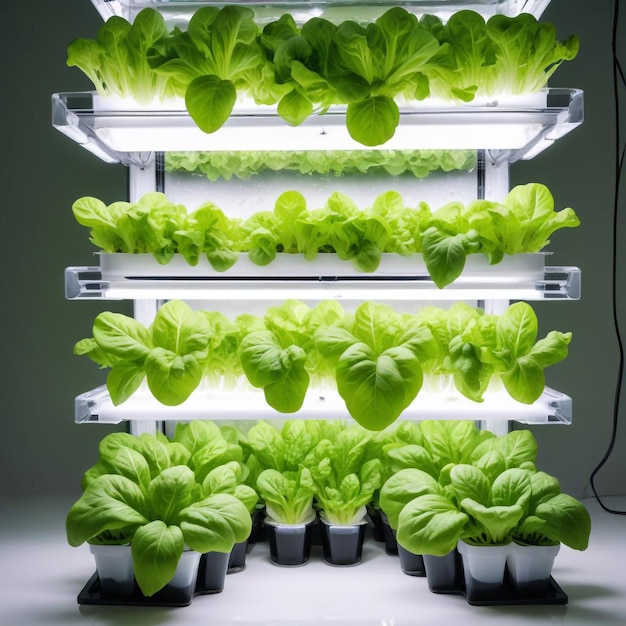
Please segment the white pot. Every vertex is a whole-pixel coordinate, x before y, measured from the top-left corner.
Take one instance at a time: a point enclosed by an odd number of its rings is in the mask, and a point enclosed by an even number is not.
[[[191,550],[186,549],[181,556],[176,570],[174,576],[167,586],[176,589],[184,589],[190,587],[194,590],[198,572],[199,561],[201,557],[201,553]]]
[[[546,591],[548,585],[555,559],[560,549],[560,544],[549,546],[524,545],[513,543],[509,548],[507,563],[510,578],[513,584],[520,593],[541,593]]]
[[[461,540],[458,544],[457,548],[462,557],[464,569],[471,574],[476,581],[489,584],[502,584],[506,565],[509,546],[489,545],[475,545],[469,544]]]
[[[509,546],[477,545],[472,545],[460,540],[456,546],[462,558],[465,584],[465,591],[468,601],[481,600],[497,598],[502,590]]]
[[[108,595],[131,595],[134,591],[134,578],[131,551],[130,545],[96,545],[90,544],[89,548],[94,557],[99,578],[102,592]]]

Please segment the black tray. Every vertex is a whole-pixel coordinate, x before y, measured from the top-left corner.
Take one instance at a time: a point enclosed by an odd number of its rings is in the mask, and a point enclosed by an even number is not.
[[[497,598],[483,599],[470,599],[466,596],[464,583],[457,588],[444,591],[431,591],[434,593],[444,595],[463,595],[469,604],[475,606],[495,606],[518,605],[564,605],[568,603],[568,596],[558,584],[553,577],[550,578],[547,593],[538,595],[520,595],[515,589],[506,576],[503,586],[499,589]]]
[[[94,573],[83,588],[78,595],[78,604],[85,605],[134,606],[173,607],[181,607],[190,605],[194,595],[199,595],[195,591],[189,594],[180,593],[173,596],[162,591],[158,592],[151,597],[147,597],[142,594],[137,587],[135,593],[130,595],[106,594],[102,592],[100,581],[98,574]]]

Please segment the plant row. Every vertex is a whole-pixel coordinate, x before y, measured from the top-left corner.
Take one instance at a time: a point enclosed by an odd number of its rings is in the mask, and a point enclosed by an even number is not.
[[[251,514],[262,508],[267,519],[280,524],[307,524],[319,514],[333,524],[350,525],[363,521],[366,512],[384,511],[402,546],[416,554],[443,555],[454,548],[459,537],[480,544],[503,544],[513,541],[525,544],[550,545],[562,543],[578,550],[586,549],[590,531],[589,515],[581,503],[561,491],[558,480],[536,468],[537,445],[531,432],[523,429],[498,437],[468,421],[401,422],[377,434],[341,421],[288,420],[279,428],[261,420],[248,430],[201,420],[177,424],[173,437],[111,433],[100,442],[98,462],[83,475],[81,496],[68,512],[66,523],[68,542],[75,547],[85,542],[100,544],[130,544],[137,583],[144,594],[150,596],[169,582],[185,545],[198,552],[229,552],[236,543],[245,541],[251,530]]]
[[[513,304],[501,315],[488,314],[465,303],[456,303],[446,310],[429,305],[414,314],[396,312],[389,305],[366,302],[358,306],[354,313],[346,313],[334,299],[311,307],[294,299],[268,309],[263,318],[244,313],[231,320],[219,312],[194,310],[181,300],[172,300],[160,307],[151,326],[119,313],[105,312],[98,315],[93,326],[93,336],[75,344],[74,354],[85,355],[108,370],[107,387],[114,405],[122,404],[145,383],[156,400],[167,406],[182,404],[203,381],[223,383],[244,376],[253,387],[262,388],[267,404],[279,412],[292,413],[301,409],[311,380],[334,383],[352,418],[367,429],[380,430],[392,423],[415,400],[426,379],[451,379],[462,395],[479,403],[490,384],[502,384],[510,396],[521,403],[534,403],[545,388],[544,369],[566,358],[572,334],[553,331],[537,341],[538,323],[532,307],[523,301]]]
[[[247,179],[264,172],[295,172],[301,174],[335,175],[388,174],[394,176],[409,174],[416,178],[424,178],[434,172],[468,171],[476,167],[476,152],[471,150],[433,150],[388,150],[272,151],[165,152],[165,171],[183,171],[204,174],[211,182],[220,179],[229,180],[233,177]]]
[[[579,219],[571,207],[555,211],[553,197],[547,187],[536,182],[513,188],[502,202],[478,200],[469,203],[451,202],[434,211],[423,201],[417,208],[406,207],[400,194],[391,190],[379,195],[369,209],[360,209],[346,194],[334,192],[322,208],[309,209],[305,198],[298,191],[287,191],[279,196],[272,211],[258,211],[246,219],[229,217],[213,203],[207,202],[190,213],[183,205],[170,203],[163,194],[156,192],[147,193],[137,202],[115,202],[107,206],[97,198],[83,196],[74,203],[72,209],[77,222],[90,229],[90,240],[104,252],[151,253],[160,264],[167,264],[178,253],[194,267],[204,255],[216,271],[227,271],[243,252],[258,266],[270,265],[278,253],[301,254],[311,262],[321,253],[334,253],[342,260],[351,262],[360,272],[373,272],[379,267],[382,253],[393,253],[405,256],[421,253],[428,271],[435,284],[441,288],[452,282],[463,272],[468,254],[483,254],[491,264],[497,264],[507,255],[538,252],[546,246],[552,233],[559,229],[579,226]]]
[[[238,98],[242,95],[261,105],[277,105],[277,114],[291,125],[299,125],[314,113],[324,113],[335,105],[346,105],[346,127],[355,141],[368,146],[382,145],[394,135],[400,116],[399,103],[420,101],[432,97],[459,102],[471,102],[475,97],[532,93],[541,89],[562,62],[575,58],[580,44],[575,35],[562,42],[557,39],[555,26],[523,13],[514,18],[496,14],[487,21],[477,12],[466,10],[453,14],[447,22],[429,14],[419,18],[400,7],[391,8],[374,21],[363,25],[351,20],[336,24],[317,16],[299,26],[289,12],[260,28],[251,9],[243,6],[204,7],[195,12],[185,29],[168,30],[160,13],[148,7],[139,13],[132,24],[119,17],[112,17],[101,27],[95,39],[75,39],[68,47],[67,64],[81,68],[101,94],[131,97],[143,104],[174,96],[183,98],[190,116],[204,133],[216,132],[229,118]]]

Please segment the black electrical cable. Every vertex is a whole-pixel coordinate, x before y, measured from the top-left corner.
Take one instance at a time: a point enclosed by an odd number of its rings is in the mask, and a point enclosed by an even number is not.
[[[603,503],[595,487],[595,477],[610,457],[616,442],[619,418],[619,413],[624,371],[624,351],[617,307],[617,262],[620,185],[626,151],[626,146],[622,147],[622,139],[620,129],[620,78],[622,87],[626,87],[626,80],[618,57],[617,44],[618,46],[617,36],[619,20],[619,0],[614,0],[612,24],[613,81],[616,133],[615,168],[615,180],[613,214],[612,263],[612,313],[619,354],[619,361],[613,409],[612,430],[609,445],[603,457],[590,475],[590,485],[597,501],[604,510],[613,514],[626,515],[626,511],[615,510],[608,507]]]

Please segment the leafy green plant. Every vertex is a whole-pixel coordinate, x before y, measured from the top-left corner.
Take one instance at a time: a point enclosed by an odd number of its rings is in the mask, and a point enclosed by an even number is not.
[[[333,439],[322,439],[306,457],[305,465],[310,471],[313,482],[316,506],[320,509],[324,519],[333,524],[346,525],[360,522],[366,514],[366,507],[372,500],[376,491],[381,486],[381,461],[376,458],[366,458],[370,436],[368,432],[356,425],[341,430]]]
[[[351,415],[364,427],[374,430],[380,430],[391,424],[416,397],[422,385],[422,369],[420,359],[428,358],[436,347],[429,332],[422,328],[407,333],[390,307],[380,304],[366,303],[358,307],[350,327],[333,326],[318,329],[314,337],[315,344],[324,357],[336,363],[336,374],[337,388]]]
[[[201,173],[213,182],[219,179],[229,180],[236,178],[244,180],[269,172],[293,171],[303,175],[351,176],[385,174],[396,176],[404,175],[422,179],[434,172],[471,171],[476,165],[476,152],[471,150],[366,150],[296,151],[255,151],[165,152],[165,171]]]
[[[268,517],[274,521],[285,524],[305,524],[311,522],[316,517],[313,507],[314,487],[309,468],[304,467],[294,471],[286,470],[282,472],[269,468],[262,471],[257,478],[257,489],[265,505]]]
[[[155,100],[160,100],[175,95],[176,90],[170,78],[155,74],[151,69],[148,62],[148,51],[153,44],[166,35],[167,29],[163,18],[159,12],[151,9],[139,11],[132,24],[118,16],[111,17],[99,28],[96,39],[79,38],[72,41],[67,49],[67,66],[79,68],[91,80],[99,94],[107,96],[133,97],[138,103],[146,105]]]
[[[173,453],[168,452],[168,445],[161,437],[152,442],[148,436],[136,438],[115,435],[100,444],[100,461],[84,480],[83,495],[71,506],[66,519],[67,538],[70,545],[78,546],[85,542],[109,543],[112,535],[116,543],[130,542],[135,577],[143,594],[150,597],[165,586],[173,577],[185,546],[200,553],[213,551],[229,552],[235,544],[246,539],[251,531],[250,513],[240,499],[228,493],[216,493],[210,479],[199,485],[192,470],[186,464],[173,464],[187,455],[183,445],[173,444]]]
[[[513,532],[513,538],[516,543],[527,545],[554,545],[562,543],[576,550],[583,550],[587,549],[591,526],[590,514],[582,503],[569,495],[561,493],[558,480],[552,476],[543,472],[537,472],[530,476],[530,500],[527,512]]]
[[[118,313],[104,312],[95,319],[93,330],[94,338],[80,341],[75,351],[80,354],[87,354],[96,358],[100,351],[106,352],[112,366],[107,377],[107,384],[112,400],[116,404],[122,403],[136,391],[145,378],[153,396],[165,405],[176,405],[182,403],[198,385],[203,376],[202,361],[207,355],[211,330],[205,317],[194,311],[182,301],[170,301],[160,308],[149,330],[132,318]]]
[[[156,75],[168,78],[176,84],[179,94],[183,95],[188,112],[201,130],[210,134],[220,128],[228,119],[236,102],[238,89],[243,88],[252,90],[255,83],[262,80],[265,63],[263,51],[258,42],[258,29],[254,21],[254,13],[249,7],[231,5],[218,9],[214,7],[203,7],[194,13],[184,33],[178,29],[154,43],[147,55],[147,62]]]

